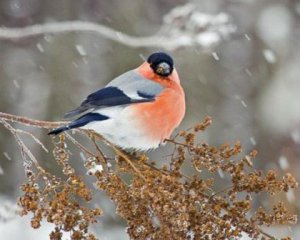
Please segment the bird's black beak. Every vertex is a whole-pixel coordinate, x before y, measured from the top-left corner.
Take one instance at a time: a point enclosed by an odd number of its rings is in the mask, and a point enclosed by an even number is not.
[[[171,68],[169,64],[165,62],[161,62],[163,63],[158,64],[156,69],[156,73],[159,75],[164,76],[169,76],[171,73]]]

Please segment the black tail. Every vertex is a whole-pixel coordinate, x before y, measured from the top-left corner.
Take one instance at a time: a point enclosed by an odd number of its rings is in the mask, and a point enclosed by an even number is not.
[[[53,130],[48,133],[48,135],[57,135],[67,130],[72,129],[67,125],[62,127],[61,127]]]
[[[66,113],[64,116],[65,119],[74,117],[74,116],[84,113],[86,111],[87,111],[88,108],[86,107],[81,106],[71,111]]]
[[[101,121],[109,119],[107,116],[96,113],[89,113],[85,115],[84,115],[76,120],[72,121],[70,124],[60,127],[49,132],[48,135],[57,135],[67,130],[73,129],[76,128],[81,127],[91,122],[96,121]]]

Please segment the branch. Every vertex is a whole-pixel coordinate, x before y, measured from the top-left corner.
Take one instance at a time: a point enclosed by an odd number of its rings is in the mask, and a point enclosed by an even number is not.
[[[187,4],[185,5],[176,7],[163,17],[163,21],[160,29],[155,35],[144,37],[136,37],[120,32],[98,23],[79,21],[74,21],[56,22],[37,24],[20,28],[14,28],[0,27],[0,40],[7,40],[18,39],[37,36],[47,34],[59,34],[73,32],[87,32],[99,35],[106,38],[124,45],[135,48],[142,47],[154,47],[172,50],[182,47],[200,47],[208,49],[218,44],[222,41],[226,39],[236,31],[236,27],[232,24],[231,24],[229,15],[222,13],[211,15],[203,13],[193,4]]]
[[[18,143],[22,150],[22,154],[23,152],[37,165],[39,164],[34,156],[20,138],[17,133],[20,130],[16,130],[9,124],[6,121],[22,123],[23,124],[30,126],[45,128],[55,128],[67,123],[68,122],[62,121],[64,122],[53,122],[36,120],[28,118],[22,116],[18,116],[6,113],[0,112],[0,123],[2,123],[15,137]],[[116,146],[105,139],[101,137],[97,133],[97,137],[99,138],[110,146],[115,152],[117,154],[123,158],[144,181],[145,179],[144,177],[141,173],[134,165],[131,161],[128,156],[116,147]],[[71,135],[67,134],[67,138],[68,138],[79,148],[87,153],[92,156],[96,156],[95,155],[70,136]],[[39,144],[43,147],[44,145],[38,140],[37,144]],[[35,142],[38,139],[34,138]]]
[[[129,156],[127,154],[112,143],[104,138],[100,135],[96,133],[95,132],[95,137],[96,137],[107,144],[108,145],[109,145],[116,154],[124,159],[134,171],[135,172],[139,175],[139,177],[145,181],[145,182],[147,181],[143,174],[139,171],[133,163]]]
[[[37,144],[41,146],[44,151],[48,153],[49,152],[48,150],[42,142],[36,137],[31,133],[20,129],[15,129],[15,132],[18,133],[22,133],[26,135],[29,135]]]
[[[42,24],[38,24],[21,28],[12,28],[0,27],[0,39],[18,39],[27,37],[31,37],[46,34],[55,34],[73,32],[89,32],[97,34],[109,39],[131,47],[159,46],[163,47],[168,44],[174,45],[175,40],[169,44],[169,39],[164,38],[156,36],[148,37],[136,37],[130,36],[124,33],[119,32],[112,29],[103,25],[90,22],[78,21],[68,21],[64,22],[48,23]]]
[[[10,131],[15,138],[17,142],[21,149],[22,157],[24,161],[25,164],[28,164],[28,162],[25,156],[27,155],[30,159],[36,166],[39,170],[39,165],[37,160],[30,150],[29,149],[22,140],[17,133],[17,131],[9,124],[4,120],[0,118],[0,121],[4,126],[6,128]]]
[[[85,185],[79,175],[78,177],[68,161],[70,153],[65,142],[65,136],[81,150],[92,157],[85,161],[85,166],[97,179],[97,186],[108,194],[117,205],[118,213],[128,221],[129,229],[133,229],[136,221],[144,221],[145,215],[134,213],[127,207],[133,205],[135,209],[145,209],[150,203],[156,213],[160,213],[162,206],[170,206],[175,203],[184,205],[184,217],[196,214],[200,224],[214,221],[217,227],[207,234],[218,234],[212,231],[227,231],[235,237],[243,232],[251,234],[263,235],[267,239],[276,239],[259,227],[264,223],[270,225],[279,222],[292,223],[294,216],[290,216],[284,208],[277,208],[282,212],[276,218],[271,215],[263,215],[258,218],[261,223],[254,219],[249,220],[246,214],[249,210],[250,200],[245,199],[241,201],[233,198],[238,192],[265,192],[268,186],[273,187],[274,180],[263,179],[266,187],[252,190],[251,186],[255,185],[257,178],[245,178],[249,183],[249,189],[235,190],[230,193],[226,189],[227,197],[218,197],[219,192],[212,195],[206,194],[205,190],[212,184],[197,176],[189,177],[182,174],[174,175],[165,168],[157,169],[150,165],[141,158],[135,158],[117,147],[100,135],[86,130],[77,130],[86,135],[95,145],[98,155],[92,152],[67,133],[61,136],[59,144],[53,141],[55,146],[53,156],[62,168],[62,172],[69,179],[66,183],[49,173],[40,166],[37,159],[19,136],[19,133],[26,134],[32,137],[37,144],[44,146],[36,137],[25,131],[13,128],[10,122],[16,122],[34,127],[47,128],[57,127],[67,122],[52,122],[35,120],[0,112],[0,123],[12,133],[21,149],[23,159],[28,172],[28,184],[23,184],[24,196],[20,198],[20,203],[24,213],[35,212],[31,222],[33,227],[38,227],[42,218],[36,214],[37,206],[41,212],[48,208],[45,217],[52,211],[52,206],[57,212],[57,205],[49,203],[53,196],[62,196],[67,193],[66,199],[70,199],[70,195],[80,196],[90,202],[91,192]],[[235,176],[245,176],[245,171],[243,163],[243,158],[235,163],[228,160],[240,153],[240,148],[236,146],[232,148],[228,147],[214,148],[201,144],[190,141],[192,135],[206,128],[210,121],[206,120],[192,128],[190,132],[179,135],[184,138],[183,143],[172,140],[167,140],[175,145],[178,154],[175,158],[181,157],[186,161],[186,156],[179,148],[190,147],[190,151],[197,156],[192,163],[194,168],[199,164],[212,173],[216,170],[210,170],[210,164],[217,165],[221,169],[230,173],[232,184]],[[185,227],[187,221],[181,219],[181,212],[174,215],[174,209],[166,207],[162,216],[158,214],[162,224],[175,225],[176,233],[180,232],[181,236],[185,236],[190,230]],[[120,162],[116,161],[116,168],[111,171],[103,171],[103,166],[107,165],[106,158],[96,142],[97,139],[108,145],[113,150],[115,155],[122,158]],[[278,188],[282,186],[289,188],[295,188],[297,184],[292,176],[287,183],[284,177],[282,181],[277,180]],[[131,184],[122,187],[122,179],[118,174],[127,173],[134,175]],[[38,176],[44,176],[45,188],[41,190],[35,187]],[[86,211],[76,201],[73,205],[67,207],[74,209],[69,212]],[[223,156],[225,166],[213,160],[218,156]],[[29,169],[32,162],[39,171],[36,175]],[[231,227],[223,224],[231,221],[237,232],[231,232]],[[196,202],[203,202],[199,209],[192,207],[190,211],[189,206],[194,206]],[[182,222],[183,227],[179,232],[176,224]],[[194,223],[190,225],[195,229],[201,226]],[[151,231],[153,226],[147,217]],[[98,216],[99,211],[95,211],[93,216]],[[99,168],[98,156],[102,160]],[[182,176],[186,177],[186,181],[182,181]],[[224,219],[224,212],[229,220]],[[38,202],[33,199],[44,199]],[[75,226],[80,221],[74,221]],[[119,164],[125,160],[126,164]],[[30,163],[26,158],[31,159]],[[64,204],[60,205],[65,209]],[[206,159],[202,161],[204,155]]]
[[[32,119],[22,116],[18,116],[6,113],[0,112],[0,119],[5,120],[11,122],[16,122],[21,123],[28,126],[32,126],[42,128],[55,128],[68,123],[68,121],[62,121],[54,122],[44,121]]]

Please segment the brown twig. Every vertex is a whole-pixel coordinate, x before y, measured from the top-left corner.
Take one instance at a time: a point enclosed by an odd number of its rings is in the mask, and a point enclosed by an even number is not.
[[[44,171],[40,166],[36,158],[35,157],[28,148],[19,136],[16,130],[8,123],[5,120],[1,119],[0,120],[0,121],[4,126],[6,128],[10,131],[15,138],[17,142],[21,149],[22,156],[25,163],[27,162],[25,155],[27,155],[32,162],[33,163],[34,163],[36,167],[40,170]]]
[[[92,152],[85,147],[72,137],[70,134],[66,133],[65,132],[66,137],[76,146],[81,150],[91,156],[96,158],[98,156]]]
[[[15,129],[16,132],[25,134],[30,136],[37,144],[41,146],[44,151],[48,153],[49,152],[48,150],[42,142],[36,137],[31,133],[20,129]]]
[[[99,159],[102,164],[107,165],[107,161],[105,157],[105,156],[100,148],[97,144],[95,138],[95,136],[92,132],[92,136],[91,134],[90,138],[92,141],[98,153],[99,154],[97,159]]]
[[[170,142],[176,145],[184,146],[185,147],[190,147],[186,144],[175,141],[171,139],[165,139],[164,142]]]
[[[99,139],[104,142],[112,148],[116,154],[122,157],[131,167],[140,177],[141,178],[145,181],[146,181],[146,179],[142,174],[136,167],[132,162],[132,161],[129,156],[109,141],[104,138],[100,135],[96,133],[95,132],[95,136]]]
[[[18,116],[6,113],[0,112],[0,119],[2,119],[11,122],[16,122],[21,123],[25,125],[43,128],[55,128],[68,123],[68,121],[60,121],[56,122],[44,121],[32,119],[22,116]]]
[[[144,182],[148,181],[149,185],[151,185],[150,177],[149,179],[145,177],[147,170],[146,166],[167,176],[165,179],[171,180],[180,185],[180,180],[170,179],[172,172],[167,170],[157,168],[143,161],[133,161],[133,157],[128,155],[128,154],[98,134],[90,131],[82,130],[78,131],[88,134],[88,138],[92,141],[96,148],[98,155],[89,150],[67,133],[64,135],[81,150],[91,156],[98,158],[102,161],[106,159],[102,151],[97,144],[95,137],[105,143],[114,151],[117,156],[119,156],[127,162],[126,169],[132,169],[131,173],[136,175],[135,181],[141,181],[141,186],[145,185]],[[3,113],[0,112],[0,123],[12,133],[21,149],[23,160],[27,161],[23,156],[27,156],[41,172],[37,173],[46,174],[45,170],[41,168],[36,158],[21,139],[18,133],[23,133],[27,134],[33,138],[35,142],[42,146],[42,143],[30,133],[19,129],[15,129],[9,122],[17,122],[25,125],[44,128],[50,128],[59,126],[67,122],[52,122],[35,120],[24,117]],[[197,193],[209,206],[214,206],[214,204],[219,204],[223,202],[222,198],[217,198],[217,195],[228,190],[228,188],[213,194],[207,194],[205,190],[207,187],[202,184]],[[275,238],[261,229],[259,224],[253,226],[255,233],[260,234],[269,239],[274,240]],[[174,144],[176,148],[184,147],[193,150],[186,139],[185,143],[178,142],[171,139],[165,140]],[[166,190],[162,191],[154,185],[151,190],[165,198],[169,197],[169,192]],[[233,206],[234,202],[229,202],[228,205],[221,206],[222,211],[226,212],[228,216],[231,214],[231,209],[225,206]],[[241,221],[249,226],[253,225],[252,220],[247,219],[246,215],[239,216]],[[219,214],[213,214],[212,217],[220,221],[224,220]],[[191,177],[185,176],[180,171],[180,176],[185,177],[190,182],[194,180]],[[234,223],[234,226],[239,227],[238,223]],[[211,164],[216,164],[212,160]],[[50,178],[51,174],[47,173]],[[68,188],[72,188],[71,184]],[[173,158],[175,157],[173,152]],[[241,170],[245,172],[245,169]],[[113,178],[109,179],[113,181]],[[209,211],[207,214],[211,214]],[[163,186],[161,186],[163,190]]]

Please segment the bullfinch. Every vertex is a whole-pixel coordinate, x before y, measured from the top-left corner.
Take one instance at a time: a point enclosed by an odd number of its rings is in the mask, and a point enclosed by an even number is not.
[[[173,59],[167,54],[162,52],[155,52],[148,57],[148,59],[137,68],[129,71],[115,78],[103,88],[91,94],[83,101],[79,107],[65,114],[65,118],[76,118],[68,124],[58,128],[48,133],[56,135],[71,129],[77,128],[93,130],[98,133],[111,142],[124,149],[131,149],[145,151],[151,149],[157,148],[165,139],[170,137],[175,128],[179,125],[183,118],[185,113],[185,96],[184,91],[180,84],[180,80],[174,65]]]

